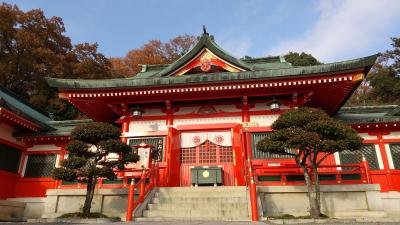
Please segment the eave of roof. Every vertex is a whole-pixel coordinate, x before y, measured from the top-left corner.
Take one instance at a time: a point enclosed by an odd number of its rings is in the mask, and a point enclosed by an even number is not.
[[[38,125],[41,129],[50,130],[53,129],[45,123],[52,120],[47,113],[37,108],[18,96],[14,93],[8,90],[3,87],[0,87],[0,99],[1,101],[0,106],[5,108],[14,114],[23,118],[33,123]]]
[[[55,87],[61,89],[91,89],[134,88],[161,86],[167,86],[191,84],[218,83],[223,82],[232,82],[261,79],[272,79],[315,76],[330,73],[356,70],[362,69],[366,71],[370,69],[375,62],[379,54],[375,54],[367,57],[334,63],[311,66],[287,68],[283,69],[274,69],[259,71],[246,71],[234,73],[228,72],[220,73],[194,74],[182,76],[147,78],[128,79],[124,78],[120,79],[92,80],[78,80],[68,79],[46,78],[47,83],[52,87]]]
[[[394,105],[381,105],[377,106],[367,106],[345,107],[341,108],[335,116],[334,118],[347,123],[352,124],[378,123],[400,122],[400,116],[392,112],[396,112],[399,110],[400,106]]]
[[[72,131],[77,125],[91,123],[94,121],[90,119],[85,119],[83,120],[75,120],[55,121],[51,121],[47,123],[47,124],[53,128],[55,129],[46,131],[38,132],[24,132],[15,134],[16,137],[43,137],[64,136],[70,136],[70,135]]]

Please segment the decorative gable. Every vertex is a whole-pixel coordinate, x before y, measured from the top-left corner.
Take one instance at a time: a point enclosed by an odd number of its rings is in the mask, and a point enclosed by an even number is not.
[[[192,49],[180,58],[160,71],[157,75],[161,77],[166,76],[179,76],[187,74],[200,74],[209,73],[230,72],[251,71],[253,70],[252,66],[243,61],[232,56],[219,47],[214,41],[213,36],[212,36],[205,32],[202,36],[199,37],[198,41]]]
[[[175,71],[171,75],[175,76],[179,76],[187,74],[198,74],[205,73],[228,72],[239,72],[244,70],[222,59],[213,53],[209,49],[205,48],[187,63],[180,68]]]

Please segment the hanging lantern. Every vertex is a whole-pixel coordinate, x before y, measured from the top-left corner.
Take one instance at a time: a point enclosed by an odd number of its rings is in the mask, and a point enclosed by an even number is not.
[[[142,118],[143,110],[138,106],[134,108],[132,108],[131,113],[132,117],[137,118],[135,119],[139,119]]]
[[[281,103],[278,101],[274,101],[270,103],[269,107],[272,112],[276,112],[280,110]]]

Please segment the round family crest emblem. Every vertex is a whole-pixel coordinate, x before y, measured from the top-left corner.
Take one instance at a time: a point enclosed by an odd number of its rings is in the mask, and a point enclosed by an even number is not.
[[[224,141],[224,137],[221,135],[216,135],[214,138],[214,142],[217,144],[222,144]]]
[[[212,63],[211,62],[209,59],[205,58],[203,59],[202,59],[200,63],[200,67],[203,72],[206,72],[210,70],[211,68]]]
[[[199,145],[201,142],[201,137],[199,136],[195,136],[192,138],[192,142],[196,145]]]

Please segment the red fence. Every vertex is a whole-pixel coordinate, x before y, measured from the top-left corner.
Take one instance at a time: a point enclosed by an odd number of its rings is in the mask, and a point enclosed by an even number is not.
[[[369,169],[368,162],[364,161],[358,164],[334,165],[320,165],[318,169],[319,180],[321,184],[360,184],[371,183],[371,175]],[[290,164],[292,165],[272,166],[253,165],[255,172],[256,180],[257,184],[262,186],[295,185],[304,185],[305,182],[302,169],[296,165]]]
[[[134,175],[130,177],[130,181],[128,197],[128,202],[126,216],[126,221],[132,221],[132,215],[134,210],[138,205],[144,201],[145,197],[154,187],[158,186],[158,167],[156,166],[149,169],[140,170],[134,169],[136,170],[124,170],[124,172],[133,173],[142,172],[139,178]],[[138,199],[135,199],[135,190],[138,189],[139,196]],[[135,179],[139,179],[139,181],[135,183]]]

